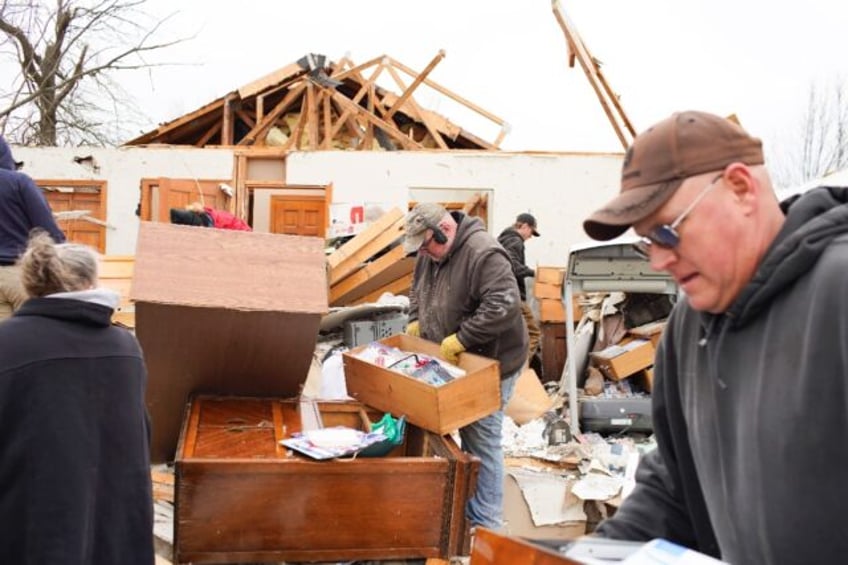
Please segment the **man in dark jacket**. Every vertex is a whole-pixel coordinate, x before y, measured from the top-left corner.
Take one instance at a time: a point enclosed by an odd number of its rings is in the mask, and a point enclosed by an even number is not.
[[[693,111],[674,114],[638,136],[625,156],[620,194],[583,223],[592,238],[610,240],[632,226],[643,239],[638,247],[649,257],[652,268],[670,273],[685,295],[672,312],[657,351],[653,392],[653,418],[658,448],[645,457],[636,473],[637,485],[614,516],[598,527],[601,536],[639,540],[663,537],[737,564],[839,563],[848,555],[848,538],[842,531],[848,498],[844,469],[848,468],[848,444],[842,439],[848,431],[848,355],[848,188],[821,187],[779,204],[766,169],[760,141],[723,117]]]
[[[10,316],[26,299],[26,295],[20,283],[20,270],[14,265],[26,247],[29,234],[32,229],[38,227],[44,228],[57,243],[65,242],[65,235],[57,225],[44,195],[29,176],[18,171],[10,149],[4,138],[0,135],[0,321]]]
[[[532,237],[539,237],[536,220],[534,216],[528,213],[522,213],[517,216],[513,225],[503,230],[498,237],[498,241],[509,254],[513,272],[516,278],[522,303],[522,314],[528,329],[529,344],[528,351],[528,360],[532,361],[539,347],[541,336],[541,331],[533,313],[527,302],[525,277],[535,277],[535,271],[526,265],[525,250],[525,242]]]
[[[511,395],[518,375],[526,359],[527,339],[516,281],[511,272],[511,263],[505,251],[487,231],[480,220],[457,212],[449,213],[439,204],[421,203],[406,216],[404,247],[407,253],[417,253],[410,299],[410,322],[407,332],[441,344],[442,355],[454,363],[463,350],[498,360],[500,364],[502,405],[500,410],[459,430],[463,449],[481,459],[476,491],[465,512],[471,524],[497,529],[502,526],[504,466],[502,444],[503,407]]]

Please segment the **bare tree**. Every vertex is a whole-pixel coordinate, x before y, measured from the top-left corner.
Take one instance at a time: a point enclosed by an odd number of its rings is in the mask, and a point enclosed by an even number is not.
[[[807,106],[790,138],[780,143],[771,144],[774,148],[769,156],[770,166],[776,184],[783,188],[791,188],[829,173],[848,167],[848,94],[845,80],[837,79],[829,86],[823,88],[815,84],[810,85],[807,98]]]
[[[75,0],[56,0],[48,7],[48,0],[0,0],[0,68],[8,67],[18,70],[14,80],[0,82],[0,132],[16,143],[43,146],[70,145],[113,145],[127,138],[127,132],[144,118],[130,97],[115,80],[117,72],[147,68],[157,64],[145,59],[149,54],[179,43],[186,39],[156,42],[155,37],[167,18],[155,19],[140,10],[145,0],[97,0],[90,2]]]

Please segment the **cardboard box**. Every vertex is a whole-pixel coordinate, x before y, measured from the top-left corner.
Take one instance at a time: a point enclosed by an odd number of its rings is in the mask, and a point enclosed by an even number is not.
[[[503,533],[513,536],[542,539],[556,539],[571,540],[586,534],[586,519],[539,526],[534,524],[532,513],[516,480],[507,470],[504,474],[504,522]],[[575,497],[569,491],[568,497]]]
[[[538,418],[553,407],[556,399],[549,395],[534,370],[525,366],[516,381],[512,395],[504,409],[504,413],[520,426]]]
[[[148,371],[146,400],[152,423],[151,456],[154,463],[172,460],[177,446],[184,407],[191,393],[199,392],[228,395],[295,397],[305,379],[313,356],[321,317],[328,310],[324,241],[319,238],[226,230],[148,222],[140,224],[130,298],[135,301],[136,333],[143,350]]]
[[[498,361],[467,353],[460,353],[458,366],[466,371],[466,375],[440,386],[433,386],[421,380],[370,363],[354,356],[368,345],[343,353],[344,369],[348,394],[366,405],[391,413],[397,417],[405,415],[410,423],[433,432],[444,435],[493,413],[500,408],[500,374]],[[379,343],[406,351],[425,354],[441,358],[439,344],[404,334],[382,339]]]
[[[652,393],[654,372],[653,365],[637,373],[631,377],[631,381],[635,381],[636,385],[642,388],[645,392]]]
[[[564,306],[562,298],[552,299],[543,298],[537,300],[539,307],[539,318],[541,322],[565,322],[566,318]],[[582,317],[582,309],[577,300],[573,296],[572,301],[572,312],[575,323],[579,321]]]
[[[655,350],[651,342],[647,340],[635,339],[627,343],[610,346],[600,351],[591,353],[592,364],[603,372],[606,377],[615,380],[626,378],[648,367],[653,365]]]
[[[538,299],[562,299],[563,293],[563,289],[561,285],[540,282],[537,280],[534,284],[534,296]]]
[[[565,267],[538,266],[535,271],[535,278],[536,282],[562,286],[564,282]]]
[[[565,322],[565,312],[562,300],[560,299],[538,299],[539,311],[539,318],[541,322]]]
[[[656,348],[663,331],[667,323],[667,320],[660,320],[629,329],[628,333],[639,338],[650,340],[654,347]]]

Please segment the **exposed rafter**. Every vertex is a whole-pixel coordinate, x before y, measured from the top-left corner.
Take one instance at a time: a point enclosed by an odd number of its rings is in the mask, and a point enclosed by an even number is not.
[[[441,50],[420,74],[384,55],[358,65],[345,56],[337,65],[320,55],[309,54],[301,59],[231,92],[193,112],[165,124],[130,141],[125,145],[171,144],[199,146],[276,146],[287,150],[354,149],[418,150],[431,148],[497,150],[508,128],[503,120],[460,97],[432,80],[429,76],[446,54]],[[422,107],[414,98],[424,86],[494,123],[501,130],[496,139],[490,142],[468,132],[445,117]],[[376,82],[387,75],[400,94]],[[411,80],[405,81],[400,72],[410,75]]]

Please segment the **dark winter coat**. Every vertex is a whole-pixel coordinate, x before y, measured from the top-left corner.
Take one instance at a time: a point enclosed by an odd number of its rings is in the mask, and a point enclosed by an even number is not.
[[[416,262],[410,299],[410,320],[419,320],[421,337],[439,343],[454,332],[467,351],[499,360],[502,377],[518,370],[526,360],[528,339],[517,286],[509,258],[504,250],[486,230],[481,220],[452,212],[459,225],[451,250],[440,262],[420,255]]]
[[[0,265],[13,265],[26,248],[30,231],[36,227],[44,228],[58,244],[65,241],[65,236],[54,219],[46,198],[30,177],[16,170],[16,166],[10,148],[4,139],[0,135]]]
[[[75,299],[46,297],[27,300],[13,316],[0,324],[0,521],[0,563],[17,564],[110,565],[119,564],[151,565],[154,561],[152,499],[149,454],[149,427],[144,403],[146,372],[140,348],[132,333],[110,324],[111,308]]]
[[[674,309],[657,352],[653,398],[653,415],[658,448],[645,457],[637,472],[637,485],[613,518],[599,525],[598,532],[609,537],[642,540],[663,537],[723,558],[734,565],[761,564],[842,563],[848,554],[848,537],[843,532],[848,496],[845,471],[848,467],[848,250],[848,188],[816,188],[788,205],[786,222],[751,281],[723,316],[694,311],[682,300]]]
[[[521,300],[526,302],[526,283],[525,278],[535,276],[535,271],[526,265],[525,250],[525,242],[521,235],[514,227],[509,227],[501,232],[498,237],[498,241],[504,248],[507,252],[510,258],[513,272],[516,278]]]

